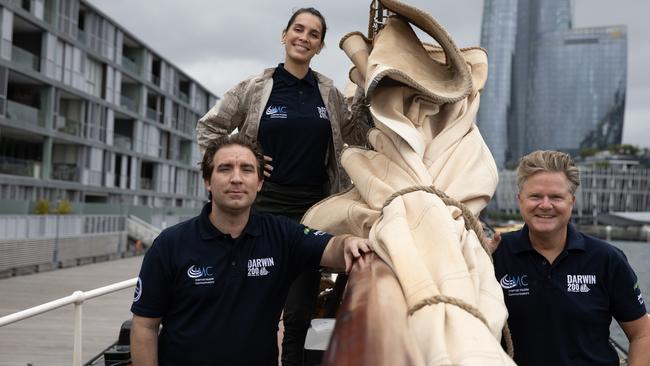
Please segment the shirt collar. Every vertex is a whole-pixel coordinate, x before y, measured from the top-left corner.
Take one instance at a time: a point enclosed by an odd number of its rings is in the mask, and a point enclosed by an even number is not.
[[[211,202],[209,202],[204,205],[199,218],[199,233],[202,240],[211,240],[228,236],[228,234],[223,233],[213,225],[209,218],[212,207]],[[261,232],[260,228],[258,215],[251,213],[247,223],[241,235],[259,236]]]
[[[527,225],[524,225],[522,229],[517,233],[517,237],[513,244],[510,247],[511,251],[516,254],[528,251],[533,251],[532,243],[530,242],[529,233],[529,229]],[[585,246],[583,237],[575,227],[569,222],[567,229],[567,239],[566,250],[579,250],[584,251]]]
[[[279,63],[274,74],[274,79],[279,80],[290,86],[294,85],[302,81],[313,87],[317,85],[316,77],[310,67],[307,73],[303,79],[299,79],[297,78],[286,70],[283,63]]]

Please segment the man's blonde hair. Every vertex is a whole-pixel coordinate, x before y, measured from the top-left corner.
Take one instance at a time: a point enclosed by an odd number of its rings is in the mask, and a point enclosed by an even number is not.
[[[568,154],[557,151],[539,150],[523,156],[520,160],[517,170],[517,185],[520,192],[524,184],[529,177],[539,172],[563,172],[567,178],[569,183],[569,191],[574,195],[580,183],[580,174],[579,170],[572,159]]]

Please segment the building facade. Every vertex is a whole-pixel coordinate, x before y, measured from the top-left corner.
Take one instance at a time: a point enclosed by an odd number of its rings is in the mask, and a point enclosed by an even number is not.
[[[68,200],[74,204],[96,204],[188,209],[197,209],[206,198],[197,164],[200,159],[194,131],[196,122],[219,98],[90,4],[82,0],[2,0],[0,6],[0,203],[4,208],[3,213],[26,202]]]
[[[625,26],[586,28],[572,28],[572,10],[570,0],[485,0],[481,43],[489,52],[489,76],[477,121],[483,135],[494,156],[499,168],[515,164],[520,157],[534,150],[549,149],[564,151],[576,155],[581,148],[604,148],[612,144],[620,144],[622,137],[627,70],[627,35]]]
[[[576,203],[574,207],[574,214],[575,218],[586,217],[595,217],[599,214],[611,212],[645,212],[650,211],[650,168],[641,164],[638,159],[614,157],[605,159],[589,159],[578,163],[581,179],[576,195]],[[493,205],[500,211],[514,213],[518,212],[516,171],[510,170],[502,170],[499,175],[500,181],[495,193]]]

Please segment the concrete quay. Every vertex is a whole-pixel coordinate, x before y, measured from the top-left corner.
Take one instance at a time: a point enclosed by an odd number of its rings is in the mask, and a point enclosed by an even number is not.
[[[28,275],[0,279],[0,317],[70,295],[76,290],[87,291],[132,278],[137,277],[143,256],[129,258],[68,268]],[[72,363],[74,320],[73,304],[5,326],[0,328],[0,366],[46,366],[68,365]],[[133,287],[83,302],[83,354],[82,361],[86,362],[117,340],[121,323],[131,317],[130,308],[133,295]]]

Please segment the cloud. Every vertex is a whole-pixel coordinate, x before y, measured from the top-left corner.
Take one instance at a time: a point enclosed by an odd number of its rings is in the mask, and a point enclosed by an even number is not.
[[[257,73],[282,61],[283,57],[280,35],[293,10],[306,5],[294,0],[276,0],[272,1],[244,0],[217,2],[206,0],[88,0],[93,4],[166,59],[197,80],[215,94],[220,95],[246,76]],[[650,10],[650,1],[620,0],[615,5],[609,0],[575,0],[574,5],[574,27],[606,26],[624,24],[628,30],[628,87],[624,141],[649,144],[638,140],[650,132],[650,110],[646,107],[650,93],[650,72],[646,65],[650,55],[650,22],[645,21]],[[340,89],[344,87],[350,62],[337,45],[341,36],[352,31],[367,32],[368,1],[326,1],[315,5],[324,15],[328,24],[326,47],[313,61],[313,68],[332,78]],[[459,48],[479,45],[483,1],[463,0],[435,2],[428,0],[413,0],[408,3],[432,14],[453,38]]]

